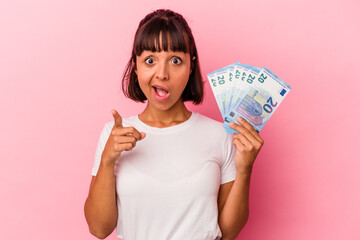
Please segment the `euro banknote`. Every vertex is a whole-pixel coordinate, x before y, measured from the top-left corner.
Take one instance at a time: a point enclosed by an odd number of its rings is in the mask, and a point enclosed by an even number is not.
[[[230,122],[237,122],[238,117],[245,118],[259,133],[279,106],[282,101],[287,95],[292,88],[268,69],[266,67],[260,68],[237,62],[210,73],[206,75],[210,85],[221,114],[223,118],[225,131],[229,134],[237,132],[229,126]]]

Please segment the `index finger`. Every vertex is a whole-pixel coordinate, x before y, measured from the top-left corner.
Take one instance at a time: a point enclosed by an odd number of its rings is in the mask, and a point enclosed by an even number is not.
[[[114,118],[115,123],[114,124],[114,128],[121,128],[123,127],[122,123],[122,119],[120,115],[117,111],[113,109],[112,111],[111,111]]]

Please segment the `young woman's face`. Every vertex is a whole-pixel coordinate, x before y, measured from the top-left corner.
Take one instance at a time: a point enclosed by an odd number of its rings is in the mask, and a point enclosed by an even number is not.
[[[162,110],[167,110],[169,109],[181,101],[182,101],[181,96],[187,84],[191,70],[190,53],[166,51],[157,52],[147,51],[143,51],[141,55],[136,57],[136,65],[137,67],[136,72],[141,89],[148,100],[148,104],[150,104],[157,109]]]

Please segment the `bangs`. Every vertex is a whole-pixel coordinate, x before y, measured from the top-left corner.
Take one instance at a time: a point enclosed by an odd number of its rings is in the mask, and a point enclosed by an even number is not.
[[[142,26],[136,36],[134,43],[134,53],[139,57],[143,51],[146,50],[154,52],[169,51],[189,53],[189,49],[187,36],[184,34],[186,30],[182,28],[182,26],[173,21],[169,21],[169,19],[159,18],[148,22]]]

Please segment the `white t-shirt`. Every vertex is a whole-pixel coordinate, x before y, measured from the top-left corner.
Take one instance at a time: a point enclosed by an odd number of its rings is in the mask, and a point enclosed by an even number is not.
[[[147,133],[145,139],[137,142],[135,147],[130,151],[123,151],[115,167],[118,215],[117,230],[117,236],[126,240],[213,240],[222,236],[218,223],[218,212],[217,199],[220,185],[234,180],[236,173],[234,161],[236,149],[232,143],[232,135],[227,135],[221,123],[194,112],[188,120],[180,124],[164,128],[151,127],[142,122],[137,115],[123,120],[123,126],[134,126],[138,131]],[[114,124],[113,120],[105,124],[99,140],[96,152],[94,165],[92,171],[93,177],[97,174],[103,150]]]

